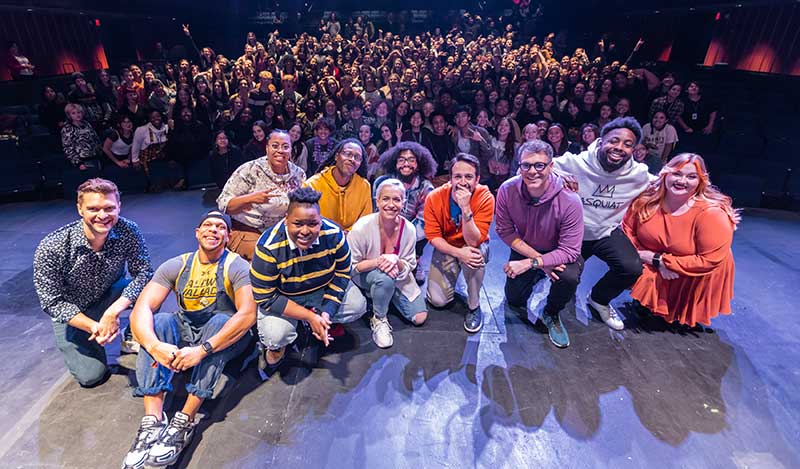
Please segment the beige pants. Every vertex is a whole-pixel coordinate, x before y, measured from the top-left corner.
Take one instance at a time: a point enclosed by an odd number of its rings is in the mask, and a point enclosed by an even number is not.
[[[485,274],[485,266],[478,269],[473,269],[462,263],[456,258],[442,253],[435,249],[432,255],[427,290],[427,300],[435,307],[444,307],[454,299],[455,287],[459,274],[463,272],[467,286],[468,306],[472,310],[480,305],[480,290]],[[489,245],[486,241],[480,247],[484,260],[484,264],[489,262]]]

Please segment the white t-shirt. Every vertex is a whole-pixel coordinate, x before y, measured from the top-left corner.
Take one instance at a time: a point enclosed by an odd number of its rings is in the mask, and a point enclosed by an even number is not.
[[[676,143],[678,140],[676,129],[672,125],[668,123],[660,130],[655,130],[649,122],[642,127],[643,135],[643,140],[648,149],[648,154],[656,157],[660,159],[666,145],[670,145]]]

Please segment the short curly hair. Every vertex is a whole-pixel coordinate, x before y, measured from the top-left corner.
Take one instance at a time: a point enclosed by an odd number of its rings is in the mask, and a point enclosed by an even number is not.
[[[379,162],[380,167],[388,174],[396,173],[397,169],[397,160],[401,152],[408,150],[412,152],[417,159],[418,169],[419,174],[425,179],[430,179],[435,175],[437,168],[437,164],[429,150],[420,144],[409,141],[403,141],[385,151],[380,157]]]
[[[289,211],[293,205],[300,205],[298,204],[318,206],[321,197],[321,193],[309,187],[301,187],[288,192],[289,204]]]

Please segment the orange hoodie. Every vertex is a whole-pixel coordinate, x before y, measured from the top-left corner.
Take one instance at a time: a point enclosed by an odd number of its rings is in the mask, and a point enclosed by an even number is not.
[[[322,194],[319,204],[322,216],[331,220],[337,224],[345,231],[349,231],[354,223],[363,216],[372,213],[372,207],[371,188],[369,182],[357,174],[355,174],[348,185],[344,187],[339,186],[332,175],[333,165],[316,174],[306,181],[305,186],[310,187]]]
[[[426,238],[430,240],[441,237],[451,245],[458,248],[465,246],[462,230],[453,221],[450,213],[451,183],[448,182],[432,191],[426,199],[424,212],[425,230]],[[481,234],[480,242],[483,243],[489,239],[489,229],[494,215],[495,201],[493,196],[487,186],[478,184],[471,198],[470,205],[476,224]]]

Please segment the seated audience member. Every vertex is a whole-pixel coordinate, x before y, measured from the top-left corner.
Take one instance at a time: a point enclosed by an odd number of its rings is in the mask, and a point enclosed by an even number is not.
[[[661,111],[665,114],[669,123],[677,125],[678,119],[682,116],[685,107],[683,102],[680,98],[682,87],[679,83],[675,83],[670,86],[666,95],[656,98],[651,104],[649,111],[649,117],[651,120],[656,112]]]
[[[204,400],[210,399],[226,363],[246,350],[250,329],[256,322],[256,308],[250,284],[248,263],[225,248],[230,228],[230,218],[214,209],[203,215],[195,232],[199,249],[169,259],[157,269],[153,278],[144,288],[131,314],[131,327],[134,335],[141,343],[136,369],[137,385],[132,394],[143,397],[145,412],[133,443],[123,462],[123,468],[139,468],[147,464],[158,467],[168,466],[176,462],[181,452],[190,442],[195,430],[195,416]],[[188,395],[182,408],[169,420],[164,411],[165,394],[173,390],[172,379],[175,373],[192,369],[192,374],[186,389]],[[178,295],[178,310],[172,313],[157,312],[172,291]]]
[[[377,179],[374,184],[374,188],[387,179],[399,179],[405,187],[405,201],[400,215],[414,224],[416,236],[416,245],[415,250],[418,262],[427,243],[424,226],[424,209],[427,196],[434,189],[430,179],[436,171],[436,163],[428,150],[422,145],[412,142],[401,142],[382,155],[380,162],[385,174]],[[415,272],[416,279],[420,283],[424,282],[428,268],[418,268]],[[374,196],[377,202],[377,191]]]
[[[663,165],[662,161],[657,156],[649,154],[647,147],[642,143],[640,143],[635,146],[633,154],[633,159],[637,162],[647,165],[649,174],[658,175]]]
[[[289,207],[285,218],[263,233],[257,242],[251,270],[251,279],[255,301],[259,305],[257,322],[261,345],[264,350],[262,365],[273,372],[285,355],[286,348],[298,338],[297,328],[299,320],[308,324],[315,339],[307,353],[313,365],[318,359],[318,347],[320,342],[327,347],[331,340],[329,333],[340,309],[351,275],[351,257],[349,245],[343,232],[335,223],[321,216],[319,202],[321,193],[305,186],[289,193]]]
[[[583,202],[584,232],[581,254],[584,261],[595,255],[609,266],[609,270],[594,286],[587,300],[589,310],[611,328],[617,330],[624,330],[624,322],[610,302],[633,284],[643,271],[635,249],[621,229],[622,218],[633,200],[646,189],[651,179],[646,166],[632,160],[633,148],[642,140],[642,130],[634,118],[617,118],[601,129],[600,138],[585,151],[578,154],[568,153],[554,160],[554,170],[574,175],[579,185],[579,194]]]
[[[505,287],[506,302],[513,308],[525,311],[534,285],[547,277],[552,283],[541,318],[548,330],[551,343],[561,348],[569,346],[569,337],[560,319],[559,313],[574,296],[578,285],[583,266],[580,252],[584,229],[582,208],[580,197],[575,193],[564,189],[564,181],[552,172],[553,151],[551,145],[539,140],[524,143],[520,148],[520,174],[505,182],[498,191],[496,205],[496,230],[498,235],[511,249],[509,260],[503,268],[507,276]]]
[[[424,127],[424,117],[421,110],[414,110],[410,112],[409,125],[408,129],[403,132],[400,139],[401,142],[407,141],[416,142],[429,150],[432,146],[431,138],[431,131]]]
[[[378,347],[387,348],[393,345],[392,329],[388,319],[389,307],[391,303],[403,317],[414,325],[421,325],[427,319],[427,308],[419,287],[413,275],[417,260],[415,246],[417,237],[414,225],[402,215],[407,191],[405,185],[397,179],[385,178],[377,185],[376,197],[377,213],[367,215],[358,220],[347,236],[353,263],[353,280],[348,287],[341,313],[342,322],[351,322],[365,314],[367,307],[365,296],[371,299],[373,315],[370,319],[373,340]]]
[[[165,149],[168,139],[169,128],[163,121],[161,113],[154,110],[149,113],[149,122],[135,130],[131,150],[131,159],[134,164],[142,164],[145,170],[149,172],[150,163],[154,161],[163,160],[165,157]]]
[[[358,140],[348,138],[336,144],[329,156],[320,166],[320,171],[307,180],[306,185],[322,194],[319,201],[319,205],[322,216],[334,222],[345,232],[349,231],[355,222],[363,216],[372,213],[371,189],[369,183],[366,179],[366,164],[364,164],[365,149]]]
[[[217,200],[218,208],[232,217],[232,228],[228,248],[249,261],[253,259],[255,243],[263,232],[284,218],[289,204],[288,193],[302,186],[306,179],[305,172],[290,161],[291,153],[290,137],[285,131],[275,130],[270,133],[267,148],[267,155],[245,163],[235,170],[225,185]]]
[[[599,137],[600,132],[600,128],[596,124],[590,123],[586,123],[581,126],[580,133],[580,143],[581,151],[586,151],[589,145],[595,142]]]
[[[321,170],[323,164],[330,155],[332,149],[336,147],[337,142],[330,137],[335,129],[332,126],[326,119],[319,119],[313,124],[314,137],[308,139],[305,143],[308,153],[308,174],[313,174]]]
[[[120,204],[119,191],[113,182],[95,177],[78,186],[77,207],[81,219],[64,226],[49,234],[41,241],[34,255],[34,284],[42,309],[52,318],[57,347],[62,354],[67,368],[81,386],[90,387],[103,383],[110,374],[107,368],[105,347],[118,336],[120,313],[134,303],[153,273],[146,244],[141,232],[135,223],[119,216]],[[133,279],[125,278],[126,268]]]
[[[489,229],[494,213],[494,197],[486,186],[480,184],[480,164],[475,156],[459,152],[454,158],[450,171],[451,176],[449,182],[433,190],[426,198],[424,216],[426,238],[434,248],[427,288],[427,301],[436,308],[445,308],[454,298],[454,291],[458,275],[463,272],[467,287],[467,299],[468,311],[465,316],[464,327],[467,332],[474,333],[480,331],[483,321],[480,305],[480,291],[489,257]]]
[[[650,123],[645,124],[642,128],[644,142],[647,149],[649,157],[656,158],[663,164],[667,162],[670,154],[674,149],[678,139],[677,133],[675,129],[671,124],[667,123],[667,115],[662,111],[656,111],[653,115]]]
[[[238,167],[246,161],[241,151],[237,146],[233,145],[225,131],[219,130],[214,133],[212,148],[209,153],[209,162],[212,176],[217,186],[220,190],[224,187],[229,178]]]
[[[580,153],[580,145],[574,142],[569,141],[564,126],[558,123],[555,123],[550,126],[547,131],[547,141],[553,148],[555,157],[559,157],[567,153]]]
[[[47,86],[42,89],[42,102],[39,104],[38,111],[42,125],[46,126],[52,135],[57,135],[66,122],[65,106],[67,105],[66,99],[62,93],[57,93],[53,86]]]
[[[643,306],[669,322],[675,322],[694,327],[697,323],[709,326],[711,319],[719,314],[731,314],[735,267],[731,248],[733,233],[741,219],[729,197],[719,192],[711,183],[704,161],[699,155],[686,153],[675,156],[667,163],[655,184],[633,202],[625,217],[623,228],[637,250],[645,271],[631,289],[631,296]]]
[[[288,132],[290,136],[292,145],[292,162],[308,173],[307,171],[308,163],[308,150],[303,141],[302,142],[303,128],[299,123],[295,123],[289,128]]]
[[[84,111],[81,105],[72,103],[65,105],[65,112],[67,117],[67,121],[61,129],[61,138],[63,150],[66,157],[73,167],[80,169],[82,171],[91,170],[98,171],[100,165],[97,159],[100,149],[100,143],[99,138],[91,124],[84,119]]]
[[[358,139],[364,147],[366,151],[366,162],[364,163],[367,167],[367,178],[371,183],[381,171],[380,163],[379,161],[380,157],[376,145],[371,141],[373,140],[372,129],[369,125],[364,124],[359,128],[358,135]]]
[[[462,106],[457,109],[455,116],[455,131],[453,134],[453,141],[458,152],[465,153],[475,156],[481,165],[480,170],[480,174],[489,175],[489,170],[488,163],[492,156],[491,141],[491,137],[487,131],[480,127],[470,124],[470,107]]]
[[[252,126],[252,140],[243,148],[243,153],[247,161],[251,161],[266,155],[267,154],[268,138],[269,130],[266,124],[263,120],[256,120]]]
[[[438,112],[434,112],[431,116],[432,135],[430,136],[431,144],[430,151],[437,165],[437,170],[432,180],[434,187],[437,187],[449,181],[449,176],[450,162],[457,152],[456,146],[448,132],[446,119],[444,115]]]
[[[121,169],[127,168],[131,166],[131,149],[133,140],[134,124],[128,116],[124,115],[118,115],[116,129],[110,129],[107,133],[103,143],[102,150],[111,162]]]
[[[518,129],[512,124],[512,120],[507,117],[503,117],[498,121],[497,128],[497,137],[491,137],[491,145],[492,155],[488,163],[489,173],[487,177],[487,185],[492,191],[496,191],[502,183],[515,173],[511,173],[512,167],[516,169],[514,162],[516,150],[518,146],[519,134]]]

